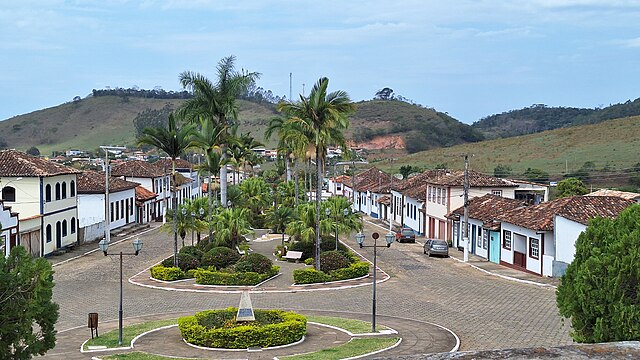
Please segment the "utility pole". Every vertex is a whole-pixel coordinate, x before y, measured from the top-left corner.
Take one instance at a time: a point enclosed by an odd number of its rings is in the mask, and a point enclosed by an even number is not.
[[[292,72],[290,72],[290,86],[289,97],[289,101],[292,102]]]
[[[468,196],[469,190],[468,167],[468,156],[466,153],[464,156],[464,211],[463,232],[462,230],[464,247],[463,260],[464,262],[468,262],[469,252],[469,239],[468,232],[469,210],[469,201]]]
[[[110,241],[110,211],[109,188],[109,178],[110,174],[109,167],[109,160],[108,155],[109,151],[122,151],[127,149],[123,146],[101,146],[99,147],[105,151],[105,162],[104,166],[105,174],[105,239],[108,244]]]

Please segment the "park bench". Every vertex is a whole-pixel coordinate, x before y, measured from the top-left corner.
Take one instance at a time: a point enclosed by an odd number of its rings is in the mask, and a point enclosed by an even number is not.
[[[293,260],[297,262],[298,261],[301,259],[303,253],[300,251],[287,251],[285,255],[281,258],[288,260]]]

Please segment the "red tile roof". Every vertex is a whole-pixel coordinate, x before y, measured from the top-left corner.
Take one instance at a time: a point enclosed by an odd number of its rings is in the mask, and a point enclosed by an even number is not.
[[[490,194],[486,194],[469,200],[469,217],[471,218],[480,220],[484,222],[488,222],[496,218],[498,214],[502,214],[508,211],[526,206],[526,203],[522,201],[498,196]],[[463,216],[464,212],[464,205],[450,212],[450,214],[446,217],[453,217],[457,218]]]
[[[614,218],[618,216],[623,210],[636,202],[617,197],[601,196],[574,196],[555,200],[519,209],[515,209],[499,215],[496,217],[500,220],[530,229],[544,231],[552,231],[554,224],[554,216],[558,215],[579,223],[586,225],[590,219],[597,217]]]
[[[604,189],[600,189],[598,190],[593,192],[585,195],[586,196],[613,196],[622,198],[630,200],[640,200],[640,194],[631,192],[620,191],[616,190]]]
[[[15,150],[0,150],[0,176],[5,177],[46,177],[67,174],[77,174],[82,172],[76,169],[56,163]]]
[[[162,170],[170,172],[172,168],[172,160],[169,158],[162,158],[152,164],[155,166],[162,171]],[[193,169],[193,164],[192,164],[188,161],[184,159],[176,159],[176,163],[175,168],[178,169]]]
[[[145,201],[153,199],[159,196],[155,193],[148,190],[142,186],[138,186],[135,188],[136,196],[136,202],[140,204],[144,202]]]
[[[139,160],[130,160],[117,165],[113,168],[111,172],[112,176],[124,176],[128,177],[149,178],[161,177],[165,174],[170,174],[170,168],[168,171],[164,172],[152,164],[145,161]]]
[[[77,191],[81,194],[105,194],[105,177],[104,172],[89,171],[85,171],[77,176]],[[136,188],[139,184],[135,182],[126,181],[116,177],[111,176],[109,180],[109,192],[116,192]]]

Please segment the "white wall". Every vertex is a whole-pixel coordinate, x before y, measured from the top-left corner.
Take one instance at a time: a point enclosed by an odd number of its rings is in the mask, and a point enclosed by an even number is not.
[[[5,202],[5,206],[11,206],[13,211],[19,213],[21,219],[40,214],[40,177],[24,177],[17,181],[15,177],[0,177],[0,187],[9,186],[15,188],[16,202]]]
[[[554,218],[555,240],[556,253],[555,260],[564,262],[568,264],[572,262],[575,256],[575,242],[581,233],[586,230],[586,226],[582,224],[572,221],[561,216],[556,215]]]
[[[13,234],[17,239],[18,235],[18,216],[11,216],[11,211],[13,210],[8,209],[4,210],[2,201],[0,203],[0,224],[2,224],[2,230],[0,230],[0,242],[2,242],[1,246],[3,247],[4,251],[3,255],[8,257],[10,250],[10,238]]]
[[[511,224],[510,223],[502,222],[501,245],[501,261],[511,264],[513,264],[513,251],[517,251],[526,254],[526,269],[537,274],[542,274],[542,267],[541,267],[543,255],[542,250],[542,242],[540,241],[541,235],[536,233],[536,231]],[[531,237],[539,240],[539,255],[537,260],[529,255],[529,246]],[[504,235],[504,230],[512,231],[512,245],[510,251],[502,248],[502,238]],[[521,235],[526,237],[524,244],[517,240],[516,234]],[[546,241],[554,241],[551,239]]]
[[[78,194],[78,206],[79,224],[82,228],[99,223],[104,222],[104,215],[105,211],[104,202],[104,194]]]
[[[422,207],[422,203],[415,199],[409,197],[405,197],[405,203],[403,208],[404,214],[404,226],[412,228],[415,231],[421,234],[425,233],[423,228],[422,230],[422,225],[420,222],[422,218],[420,215],[420,208]],[[415,219],[414,216],[414,211],[415,213]]]
[[[483,247],[482,239],[482,235],[485,230],[482,227],[483,222],[480,220],[469,218],[469,232],[470,242],[473,242],[471,236],[473,235],[472,226],[476,224],[475,240],[475,244],[474,253],[479,256],[486,259],[488,258],[488,247],[489,243],[487,241],[487,248]]]

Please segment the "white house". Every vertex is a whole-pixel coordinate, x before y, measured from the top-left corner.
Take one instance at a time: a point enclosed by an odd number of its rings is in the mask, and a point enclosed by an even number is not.
[[[79,231],[79,242],[89,242],[103,237],[105,233],[105,174],[93,171],[85,171],[78,176],[78,197]],[[135,188],[140,184],[120,179],[112,176],[109,181],[109,212],[110,230],[112,230],[136,222],[135,205]]]
[[[161,221],[166,209],[171,207],[171,191],[169,186],[171,179],[171,169],[166,171],[157,167],[147,162],[139,160],[133,160],[124,162],[115,166],[112,170],[111,174],[124,180],[138,183],[149,191],[157,194],[157,198],[155,199],[153,213],[156,221]]]
[[[19,214],[20,243],[34,256],[46,256],[57,250],[77,243],[77,230],[78,222],[76,188],[78,170],[15,150],[2,150],[0,154],[0,180],[1,196],[6,206],[11,206],[13,211]]]
[[[179,180],[183,182],[179,184],[184,193],[179,196],[179,204],[182,203],[182,199],[194,199],[201,196],[202,181],[198,173],[194,169],[194,165],[185,159],[176,159],[175,164],[175,170],[183,177],[191,180],[188,186],[182,186],[187,183],[187,182],[182,179]],[[161,170],[170,172],[172,168],[172,162],[170,158],[162,158],[153,164]]]
[[[137,210],[136,214],[136,221],[141,224],[145,224],[155,219],[155,201],[158,195],[154,193],[141,186],[137,186],[135,189],[136,203]]]
[[[0,203],[0,256],[8,256],[12,248],[19,244],[19,227],[18,214],[11,211],[11,207],[6,206],[1,200]]]
[[[572,196],[513,210],[498,215],[497,219],[501,222],[502,235],[501,264],[538,275],[548,276],[561,275],[568,264],[572,261],[575,254],[575,242],[581,232],[585,230],[589,220],[598,217],[615,218],[626,208],[635,202],[617,197],[595,196]]]

